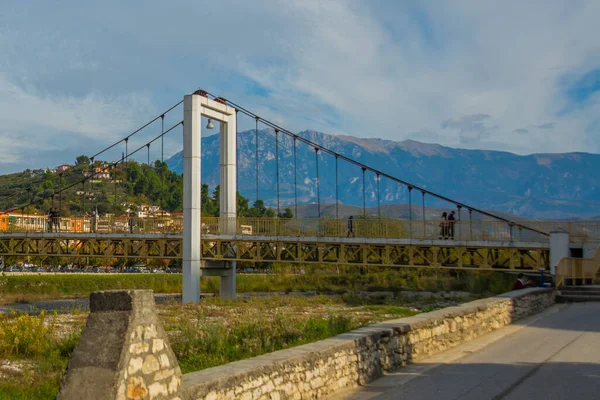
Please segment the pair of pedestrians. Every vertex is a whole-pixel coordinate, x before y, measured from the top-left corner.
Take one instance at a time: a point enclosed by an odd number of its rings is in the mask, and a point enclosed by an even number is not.
[[[454,240],[455,222],[456,224],[455,211],[453,210],[448,214],[447,212],[443,212],[439,223],[440,231],[439,239],[443,239],[445,240],[449,239]]]

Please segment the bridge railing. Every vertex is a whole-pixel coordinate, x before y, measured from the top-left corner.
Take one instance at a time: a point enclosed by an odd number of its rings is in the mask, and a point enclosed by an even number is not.
[[[263,218],[241,217],[230,219],[214,217],[202,217],[202,232],[206,234],[222,234],[234,232],[241,235],[344,237],[433,240],[439,239],[499,241],[547,241],[549,233],[553,231],[568,232],[572,240],[581,241],[600,241],[600,221],[557,222],[539,221],[523,221],[520,225],[507,223],[502,221],[466,220],[442,223],[438,220],[431,221],[382,218],[356,218],[350,223],[348,219],[318,218]],[[180,234],[183,230],[183,218],[179,216],[139,217],[120,216],[116,217],[109,215],[98,218],[88,217],[64,217],[49,222],[47,217],[41,215],[13,219],[0,227],[0,231],[23,232],[52,232],[142,234]]]

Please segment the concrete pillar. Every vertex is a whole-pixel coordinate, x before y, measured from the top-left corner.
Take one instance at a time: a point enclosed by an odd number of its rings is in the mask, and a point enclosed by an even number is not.
[[[570,240],[568,232],[558,231],[554,232],[550,232],[550,267],[552,275],[556,275],[556,266],[562,257],[570,257]]]
[[[200,299],[201,227],[201,112],[200,95],[185,95],[184,100],[184,125],[183,129],[184,165],[183,177],[184,181],[184,191],[183,206],[184,216],[183,239],[183,288],[182,303],[198,303]]]
[[[236,294],[236,261],[232,262],[223,262],[225,268],[221,276],[220,281],[220,297],[223,299],[231,299],[235,298]]]
[[[237,156],[236,135],[236,121],[235,114],[228,116],[228,122],[220,122],[220,217],[222,218],[221,233],[226,234],[235,234],[236,232],[237,200],[236,196],[237,186],[237,181],[236,160]]]
[[[236,163],[237,157],[236,116],[235,113],[228,117],[227,122],[220,123],[220,202],[221,234],[235,234],[237,229],[237,223],[236,219],[237,215],[237,176]],[[220,279],[220,296],[224,299],[230,299],[235,297],[236,293],[236,262],[223,262],[224,271]]]

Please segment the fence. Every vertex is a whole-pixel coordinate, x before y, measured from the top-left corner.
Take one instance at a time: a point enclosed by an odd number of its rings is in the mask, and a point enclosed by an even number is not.
[[[446,222],[421,220],[405,220],[385,218],[375,218],[369,219],[357,218],[352,220],[327,218],[318,219],[314,218],[257,218],[243,217],[233,218],[203,217],[201,227],[203,233],[218,235],[234,232],[239,235],[284,236],[351,237],[392,239],[443,240],[525,241],[548,242],[548,234],[553,231],[568,232],[572,240],[580,241],[600,241],[600,221],[563,222],[527,221],[518,224],[499,221],[486,221],[482,220]],[[21,232],[41,232],[45,231],[60,232],[143,234],[180,234],[183,230],[183,220],[182,216],[140,217],[116,216],[109,215],[97,218],[93,217],[65,217],[57,218],[51,222],[44,216],[21,216],[17,214],[6,218],[5,224],[0,224],[0,231]]]

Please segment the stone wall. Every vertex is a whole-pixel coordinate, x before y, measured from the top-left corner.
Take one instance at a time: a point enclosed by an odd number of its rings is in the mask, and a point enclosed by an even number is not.
[[[213,368],[184,375],[184,398],[212,400],[226,399],[255,400],[313,399],[325,396],[339,389],[365,384],[381,376],[384,371],[391,371],[419,359],[445,350],[499,328],[524,317],[537,313],[554,303],[555,293],[553,289],[532,288],[508,293],[496,297],[478,300],[465,304],[411,317],[394,320],[362,328],[325,340]]]
[[[450,348],[544,309],[554,303],[555,293],[553,289],[527,289],[415,316],[389,321],[355,330],[329,339],[181,376],[179,367],[155,310],[152,292],[145,290],[109,291],[93,293],[90,298],[91,312],[82,336],[72,356],[58,396],[59,400],[84,399],[217,400],[221,399],[260,400],[315,399],[325,396],[339,389],[365,384],[381,376],[384,371],[391,371],[421,358]]]

